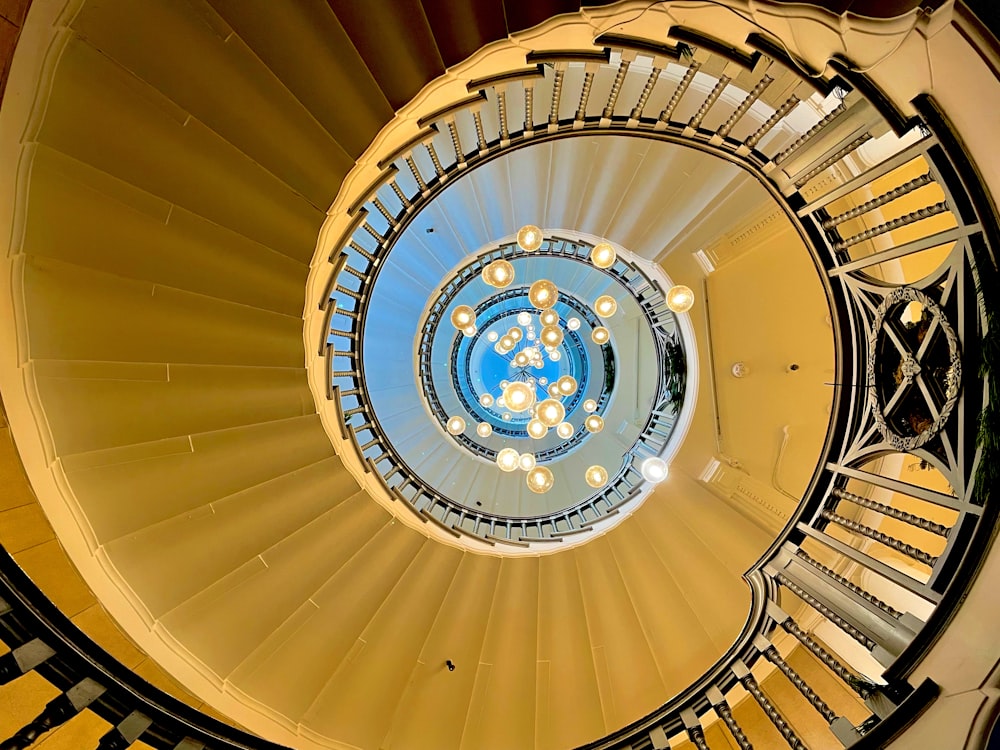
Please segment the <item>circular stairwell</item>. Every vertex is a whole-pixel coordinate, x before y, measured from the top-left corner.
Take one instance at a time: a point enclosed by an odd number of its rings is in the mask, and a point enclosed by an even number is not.
[[[56,34],[38,34],[38,62],[51,41],[46,107],[24,138],[21,203],[10,280],[18,326],[16,380],[6,373],[5,388],[21,388],[35,412],[12,406],[11,422],[17,433],[37,432],[37,446],[21,444],[29,474],[68,552],[128,632],[194,691],[260,733],[301,746],[374,747],[560,748],[591,742],[643,716],[698,679],[738,636],[747,616],[751,594],[740,576],[769,546],[771,537],[681,472],[610,533],[561,552],[510,557],[450,544],[372,499],[364,478],[331,441],[318,414],[305,369],[315,343],[301,329],[309,263],[328,240],[319,231],[347,173],[387,120],[431,79],[496,36],[497,17],[475,15],[474,32],[456,32],[456,10],[400,4],[363,17],[355,4],[301,3],[290,12],[220,0],[184,5],[158,0],[144,3],[76,3],[56,19]],[[556,183],[565,203],[548,207],[538,222],[610,236],[652,259],[699,220],[699,200],[731,185],[735,176],[688,155],[649,156],[658,146],[580,140],[593,169],[613,174],[623,161],[636,166],[630,178],[599,193],[572,174],[585,159],[566,159],[568,173],[535,182],[540,191]],[[481,215],[483,190],[518,190],[518,171],[512,168],[433,208],[438,238],[469,252],[491,238],[452,219],[459,212],[504,234],[515,230],[535,196],[521,195],[510,216]],[[656,181],[640,172],[686,167],[702,180],[650,229]],[[543,8],[538,18],[506,19],[511,30],[545,19],[552,9]]]

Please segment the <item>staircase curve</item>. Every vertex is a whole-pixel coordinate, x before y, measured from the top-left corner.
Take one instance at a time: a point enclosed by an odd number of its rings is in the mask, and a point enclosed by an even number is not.
[[[508,43],[487,44],[573,7],[447,9],[430,3],[390,3],[376,11],[351,3],[301,3],[290,9],[215,1],[203,3],[35,3],[19,49],[47,88],[40,93],[9,88],[28,125],[20,135],[11,270],[12,325],[6,327],[5,405],[28,476],[71,559],[127,632],[191,690],[255,732],[298,747],[565,747],[597,742],[629,724],[657,748],[669,734],[704,743],[697,716],[714,711],[709,737],[742,748],[740,726],[757,728],[756,746],[801,741],[744,670],[758,661],[787,678],[789,665],[753,628],[782,625],[809,674],[831,667],[823,646],[796,637],[787,615],[837,606],[853,611],[842,629],[885,666],[900,657],[922,626],[860,588],[870,570],[897,588],[937,606],[992,515],[972,499],[975,450],[960,427],[953,439],[959,455],[927,454],[952,489],[903,487],[897,476],[876,479],[886,420],[855,433],[850,424],[874,418],[857,399],[838,396],[831,408],[835,428],[869,439],[850,464],[803,469],[795,497],[816,499],[794,511],[801,535],[791,551],[735,507],[681,475],[607,533],[563,550],[509,554],[452,540],[473,534],[431,503],[422,517],[392,508],[392,467],[366,466],[364,402],[326,398],[337,339],[322,293],[331,282],[325,259],[353,246],[352,269],[377,261],[388,233],[408,210],[459,256],[514,231],[549,194],[539,224],[608,236],[669,268],[665,247],[691,241],[706,220],[699,203],[734,184],[738,166],[664,142],[636,144],[624,134],[635,99],[698,132],[766,150],[772,185],[758,201],[786,201],[797,213],[805,240],[830,251],[830,279],[958,242],[963,249],[947,279],[914,296],[880,302],[868,286],[855,295],[877,316],[916,300],[944,331],[952,320],[962,342],[975,340],[974,252],[985,223],[955,195],[950,160],[861,79],[844,71],[858,93],[799,123],[774,89],[729,124],[741,100],[706,117],[727,83],[749,94],[768,77],[804,97],[800,68],[823,69],[804,49],[747,53],[718,41],[745,32],[746,19],[731,13],[732,31],[706,34],[710,19],[677,9],[670,39],[655,45],[646,29],[662,19],[631,6],[557,19]],[[955,226],[924,225],[915,237],[892,233],[943,212],[923,206],[902,223],[845,225],[863,213],[851,192],[893,178],[916,158],[934,165],[920,186],[891,183],[881,205],[932,183],[943,188]],[[498,92],[509,93],[514,118],[572,128],[581,87],[593,93],[595,118],[623,131],[619,139],[554,138],[499,158],[505,119]],[[894,706],[907,691],[857,684],[833,667],[842,682],[830,717],[803,691],[822,720],[797,720],[810,748],[865,734],[863,702],[877,693]],[[888,549],[914,549],[907,526],[945,538],[918,584],[869,548],[871,512],[900,521]],[[863,145],[894,130],[904,138],[866,174],[845,168],[796,206],[794,196]],[[691,169],[697,189],[673,196],[670,212],[657,212],[642,165]],[[658,708],[710,675],[714,694],[660,725]],[[481,48],[479,62],[523,76],[471,82],[459,63]],[[467,192],[443,187],[476,142],[485,166],[469,171]],[[872,77],[894,103],[925,92],[876,78],[888,61],[871,52]],[[619,175],[623,162],[637,165],[628,179],[596,189],[572,169]],[[514,194],[511,216],[486,211],[482,195]],[[915,503],[887,510],[870,488],[909,494]],[[412,168],[413,182],[372,179],[393,162]],[[848,248],[889,232],[893,244],[872,249],[873,261]],[[938,127],[933,104],[921,100],[902,109]],[[830,324],[843,342],[865,327],[844,318]],[[475,119],[466,100],[479,89],[492,109]],[[836,463],[836,429],[813,449]],[[608,29],[603,62],[594,58],[594,28]],[[974,154],[979,127],[959,129]],[[958,121],[945,92],[934,90],[943,111]],[[916,440],[895,448],[924,459]],[[826,209],[844,198],[849,217]],[[858,367],[840,354],[840,374]]]

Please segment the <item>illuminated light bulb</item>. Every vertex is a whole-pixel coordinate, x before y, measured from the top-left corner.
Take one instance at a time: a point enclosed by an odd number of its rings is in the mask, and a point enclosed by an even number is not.
[[[682,285],[675,285],[669,289],[666,295],[666,303],[669,309],[676,313],[683,313],[689,311],[693,305],[695,299],[693,291],[689,287]]]
[[[604,419],[595,414],[591,414],[584,421],[585,428],[592,433],[599,433],[604,427]]]
[[[599,488],[605,485],[608,480],[608,473],[606,469],[599,465],[592,465],[585,471],[585,480],[590,487]]]
[[[524,471],[529,471],[535,468],[537,462],[534,454],[529,452],[530,453],[524,453],[519,456],[518,463],[518,468]]]
[[[663,481],[667,476],[669,472],[667,463],[662,459],[658,457],[651,457],[644,460],[640,467],[640,471],[644,479],[652,483],[658,483]]]
[[[461,416],[452,416],[447,422],[447,431],[453,435],[458,435],[464,432],[466,428],[466,422]]]
[[[492,262],[483,268],[481,275],[482,280],[487,284],[496,288],[503,288],[509,285],[514,279],[514,269],[511,263],[503,259],[499,259]]]
[[[539,419],[537,418],[533,418],[527,423],[526,430],[529,436],[533,439],[542,439],[548,434],[548,426]]]
[[[463,334],[467,337],[471,337],[475,335],[478,331],[477,325],[472,324],[474,325],[470,325],[463,329]]]
[[[531,314],[525,311],[521,311],[517,316],[517,321],[519,325],[524,326],[528,326],[531,322]]]
[[[487,334],[487,340],[492,343],[497,342],[499,338],[499,334],[495,331],[489,331]]]
[[[548,386],[547,391],[548,395],[553,398],[559,398],[560,394],[556,383],[552,383]]]
[[[531,357],[523,351],[522,351],[515,355],[514,360],[515,364],[520,367],[524,367],[528,365],[531,361]]]
[[[560,422],[556,428],[556,432],[559,437],[563,439],[567,439],[573,436],[575,430],[572,424],[568,422]]]
[[[503,381],[500,381],[499,385],[501,389],[506,389],[509,384],[509,381],[505,380],[501,380]]]
[[[588,413],[593,413],[597,408],[597,402],[593,399],[586,399],[582,405],[583,410]]]
[[[557,380],[556,384],[561,396],[569,396],[576,392],[578,385],[576,379],[569,375],[564,375]]]
[[[479,403],[484,407],[488,408],[492,406],[494,402],[494,399],[492,395],[488,393],[482,394],[479,399]]]
[[[544,366],[544,361],[540,359],[537,359],[533,361],[532,366],[536,369],[542,369]]]
[[[615,299],[609,295],[602,295],[595,300],[594,309],[600,317],[605,318],[613,316],[618,309],[618,305]]]
[[[541,229],[534,225],[525,225],[518,231],[516,239],[518,246],[526,252],[533,252],[539,249],[543,241],[543,237]]]
[[[463,330],[474,324],[475,320],[475,313],[472,307],[465,305],[458,305],[452,312],[450,318],[452,325],[459,330]]]
[[[534,282],[529,288],[528,298],[533,306],[539,309],[544,310],[548,309],[555,305],[558,299],[558,290],[555,284],[545,279],[541,279]]]
[[[492,426],[486,422],[482,422],[477,425],[476,431],[479,436],[483,438],[487,438],[492,434],[493,430]]]
[[[561,328],[556,325],[550,325],[542,328],[540,335],[540,339],[543,344],[548,347],[554,347],[558,346],[562,343],[564,336]]]
[[[550,490],[554,483],[554,478],[552,473],[547,467],[541,466],[537,466],[526,473],[526,484],[531,491],[537,494],[542,494]]]
[[[606,327],[600,326],[593,329],[591,337],[594,342],[600,345],[606,344],[610,338],[610,332]]]
[[[581,327],[581,323],[580,319],[575,317],[570,317],[567,321],[566,325],[569,330],[576,331]]]
[[[610,268],[614,263],[617,257],[615,249],[608,242],[601,242],[594,246],[590,254],[590,259],[593,265],[599,268],[604,269]]]
[[[508,412],[504,412],[502,416],[503,421],[507,422],[511,421],[512,417],[512,415]]]
[[[515,449],[509,448],[504,448],[497,453],[496,460],[497,465],[503,472],[513,472],[518,468],[519,454]]]
[[[512,327],[507,334],[515,343],[520,341],[523,336],[523,331],[518,327]]]
[[[542,326],[554,326],[558,324],[560,318],[558,313],[554,310],[550,308],[545,310],[540,314],[539,319]]]
[[[526,336],[529,341],[533,341],[536,339],[536,335],[533,331],[529,330]]]
[[[528,410],[535,402],[535,393],[534,389],[526,383],[517,381],[509,384],[504,390],[503,396],[506,407],[513,412],[523,412]]]
[[[503,397],[502,395],[496,399],[496,404],[498,408],[502,408],[506,405]]]
[[[538,384],[542,386],[546,386],[548,383],[548,379],[545,377],[540,377],[538,380]]]
[[[494,351],[501,355],[505,353],[505,351],[501,343],[498,340],[498,342],[494,344]]]
[[[501,348],[504,352],[508,352],[516,346],[516,342],[510,335],[506,335],[501,337],[498,343],[500,344]]]
[[[522,352],[526,355],[529,360],[532,360],[536,358],[538,354],[537,348],[530,346],[523,348]]]
[[[558,362],[561,358],[561,353],[557,350],[550,353],[549,357],[552,362]]]
[[[553,398],[544,400],[538,404],[536,414],[539,421],[547,427],[555,427],[565,419],[565,408],[559,400]]]

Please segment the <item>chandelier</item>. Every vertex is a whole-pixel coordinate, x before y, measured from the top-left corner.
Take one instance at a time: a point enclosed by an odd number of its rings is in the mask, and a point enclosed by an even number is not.
[[[576,395],[580,386],[573,374],[563,374],[551,381],[541,373],[549,362],[558,362],[562,356],[561,350],[569,332],[580,330],[581,322],[577,317],[562,318],[556,308],[561,293],[555,283],[545,277],[531,280],[526,293],[531,309],[518,312],[515,323],[505,331],[489,330],[486,337],[494,352],[508,363],[510,375],[499,383],[499,391],[478,394],[479,405],[495,411],[503,422],[524,421],[523,436],[525,440],[542,440],[553,430],[563,441],[573,437],[578,429],[567,417],[567,401]],[[501,472],[524,471],[526,487],[535,494],[547,493],[556,483],[552,470],[537,463],[534,452],[505,447],[496,453],[495,464]],[[515,281],[515,267],[506,259],[496,259],[482,268],[481,280],[490,287],[503,290]],[[462,303],[451,310],[449,319],[453,327],[467,337],[474,337],[479,331],[476,310]],[[526,225],[516,233],[517,247],[525,253],[536,253],[544,244],[544,234],[538,226]],[[586,434],[597,434],[605,428],[604,420],[597,412],[598,402],[588,397],[581,405],[584,416],[580,429]],[[592,248],[588,260],[594,267],[604,270],[612,268],[617,260],[617,251],[609,242],[600,242]],[[667,306],[676,313],[685,312],[694,304],[694,294],[688,287],[674,286],[666,295]],[[668,467],[661,458],[646,458],[639,468],[643,478],[650,483],[658,483],[667,477]],[[603,294],[593,301],[591,308],[603,324],[618,313],[619,304],[613,295]],[[607,484],[610,475],[604,466],[594,464],[585,469],[583,478],[589,487],[599,489]],[[605,324],[592,327],[590,339],[602,348],[611,343],[612,332]],[[446,420],[446,430],[452,435],[459,436],[469,428],[466,419],[456,415]],[[475,425],[475,433],[483,439],[493,435],[493,426],[484,420]]]

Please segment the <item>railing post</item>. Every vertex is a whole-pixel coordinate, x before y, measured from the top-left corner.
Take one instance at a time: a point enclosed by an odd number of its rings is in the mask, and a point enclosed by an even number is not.
[[[118,724],[101,737],[98,744],[97,750],[125,750],[138,740],[143,733],[152,725],[152,719],[138,711],[133,711]]]
[[[38,716],[15,733],[12,737],[0,744],[0,750],[26,750],[42,735],[64,723],[84,709],[105,692],[105,688],[92,679],[85,678],[62,694],[48,703],[45,708]]]
[[[759,705],[771,722],[780,733],[792,750],[808,750],[779,710],[762,690],[748,668],[742,661],[738,660],[732,666],[733,673],[743,686]]]
[[[825,574],[798,557],[787,546],[771,564],[767,570],[781,584],[797,595],[864,646],[880,664],[888,666],[903,650],[917,633],[916,619],[911,616],[895,617],[876,600],[872,601],[858,593],[857,587],[846,587],[836,578]]]
[[[9,652],[0,658],[0,685],[6,684],[36,667],[53,655],[55,651],[38,638],[34,638]]]
[[[706,696],[712,705],[717,715],[722,719],[730,733],[736,742],[740,750],[753,750],[753,745],[748,739],[740,726],[733,716],[731,710],[722,693],[718,688],[711,686],[706,691]]]

